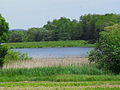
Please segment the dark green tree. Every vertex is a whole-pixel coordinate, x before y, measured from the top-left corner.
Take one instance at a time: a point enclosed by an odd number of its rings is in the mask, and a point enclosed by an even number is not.
[[[8,24],[2,16],[0,15],[0,68],[2,68],[3,67],[5,55],[7,54],[7,49],[8,51],[7,47],[6,47],[3,45],[1,43],[6,41],[6,39],[4,39],[7,38],[7,36],[6,37],[4,36],[6,35],[8,35],[7,34],[9,29]],[[3,37],[4,37],[4,38],[3,38]]]
[[[115,24],[120,23],[120,15],[118,14],[107,14],[103,15],[95,14],[86,14],[88,15],[81,16],[79,21],[75,20],[76,19],[72,20],[68,18],[62,17],[59,19],[55,19],[52,21],[48,21],[48,23],[41,28],[31,28],[27,31],[16,31],[20,36],[18,37],[22,37],[22,40],[20,41],[51,41],[68,40],[86,40],[92,42],[90,43],[95,43],[96,41],[99,37],[99,32],[104,31],[104,27],[110,26]],[[10,34],[10,36],[9,40],[14,41],[11,38],[13,34]],[[4,37],[7,36],[5,33],[4,36],[1,40],[3,40]],[[10,32],[13,33],[15,32]],[[18,40],[19,42],[19,39]]]
[[[23,38],[21,33],[17,32],[13,32],[10,36],[9,38],[9,42],[23,42]]]
[[[41,41],[51,41],[52,39],[52,31],[48,31],[47,29],[43,28],[30,28],[27,33],[28,37],[28,41],[38,41],[36,42]]]
[[[90,56],[89,54],[89,59],[91,62],[95,62],[100,68],[104,68],[108,70],[110,70],[115,73],[120,73],[120,68],[119,70],[120,64],[120,24],[115,24],[117,25],[110,26],[105,28],[105,31],[104,31],[100,33],[100,37],[96,44],[96,46],[95,50],[91,51]]]
[[[78,28],[76,27],[78,23],[76,20],[71,21],[70,19],[63,17],[61,17],[61,18],[57,20],[58,19],[56,19],[51,22],[49,21],[45,26],[44,24],[44,28],[48,29],[46,30],[50,30],[54,33],[53,34],[54,41],[63,40],[70,40],[75,39],[75,36],[73,34],[78,31],[76,29]]]

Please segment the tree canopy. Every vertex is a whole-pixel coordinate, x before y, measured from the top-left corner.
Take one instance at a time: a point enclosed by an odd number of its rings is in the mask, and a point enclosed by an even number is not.
[[[33,27],[35,28],[31,28],[26,31],[20,31],[20,33],[18,33],[21,35],[22,39],[21,41],[25,42],[28,41],[51,41],[68,40],[86,40],[91,42],[95,42],[98,38],[99,36],[99,32],[104,31],[104,27],[110,26],[115,24],[120,23],[120,15],[118,14],[107,14],[103,15],[95,14],[89,14],[81,16],[79,20],[74,20],[76,19],[71,20],[71,19],[64,17],[59,18],[61,19],[55,19],[52,21],[48,21],[43,27],[39,28]],[[11,40],[11,39],[13,35],[14,34],[10,34],[9,42],[10,40],[10,42],[14,42],[14,40]],[[12,33],[16,34],[15,31],[11,32]],[[22,32],[24,32],[24,34],[20,34]],[[17,33],[19,32],[17,31],[16,31]],[[16,38],[18,37],[17,35]],[[16,40],[15,42],[17,42]],[[20,39],[20,36],[19,37]]]
[[[110,26],[105,28],[105,31],[104,31],[100,33],[100,37],[96,44],[96,46],[95,50],[92,51],[89,56],[89,60],[92,62],[96,62],[97,63],[99,67],[104,68],[110,70],[115,73],[120,73],[120,68],[119,70],[120,64],[120,24],[116,24],[112,26]]]
[[[2,68],[4,61],[5,55],[7,54],[7,50],[9,50],[3,45],[1,45],[2,42],[5,42],[8,34],[8,30],[9,30],[8,24],[4,18],[0,15],[0,64],[0,68]]]

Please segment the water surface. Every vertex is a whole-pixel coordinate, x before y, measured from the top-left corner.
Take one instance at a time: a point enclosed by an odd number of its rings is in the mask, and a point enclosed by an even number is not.
[[[30,56],[34,58],[58,58],[73,57],[84,57],[88,56],[88,52],[94,48],[90,48],[76,47],[66,47],[68,48],[64,47],[66,48],[26,48],[18,49],[14,49],[12,50],[18,51],[24,53],[26,53]]]

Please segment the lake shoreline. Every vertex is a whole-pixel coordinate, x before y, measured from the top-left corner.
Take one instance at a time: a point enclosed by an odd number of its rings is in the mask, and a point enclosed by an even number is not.
[[[28,42],[14,43],[5,43],[4,45],[10,48],[53,48],[58,47],[56,48],[65,47],[95,47],[95,45],[93,44],[88,43],[88,41],[80,40],[75,40],[71,41],[51,41],[37,42]]]

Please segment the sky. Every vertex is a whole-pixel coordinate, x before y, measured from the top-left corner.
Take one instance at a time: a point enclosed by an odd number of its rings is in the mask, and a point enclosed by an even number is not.
[[[71,19],[75,19],[79,20],[79,17],[82,15],[91,13],[92,14],[100,14],[113,13],[120,14],[120,0],[0,0],[0,12],[4,18],[5,18],[8,23],[9,21],[9,28],[12,29],[27,29],[33,27],[42,27],[45,23],[46,25],[47,21],[51,21],[54,19],[58,19],[61,17],[66,17]]]

